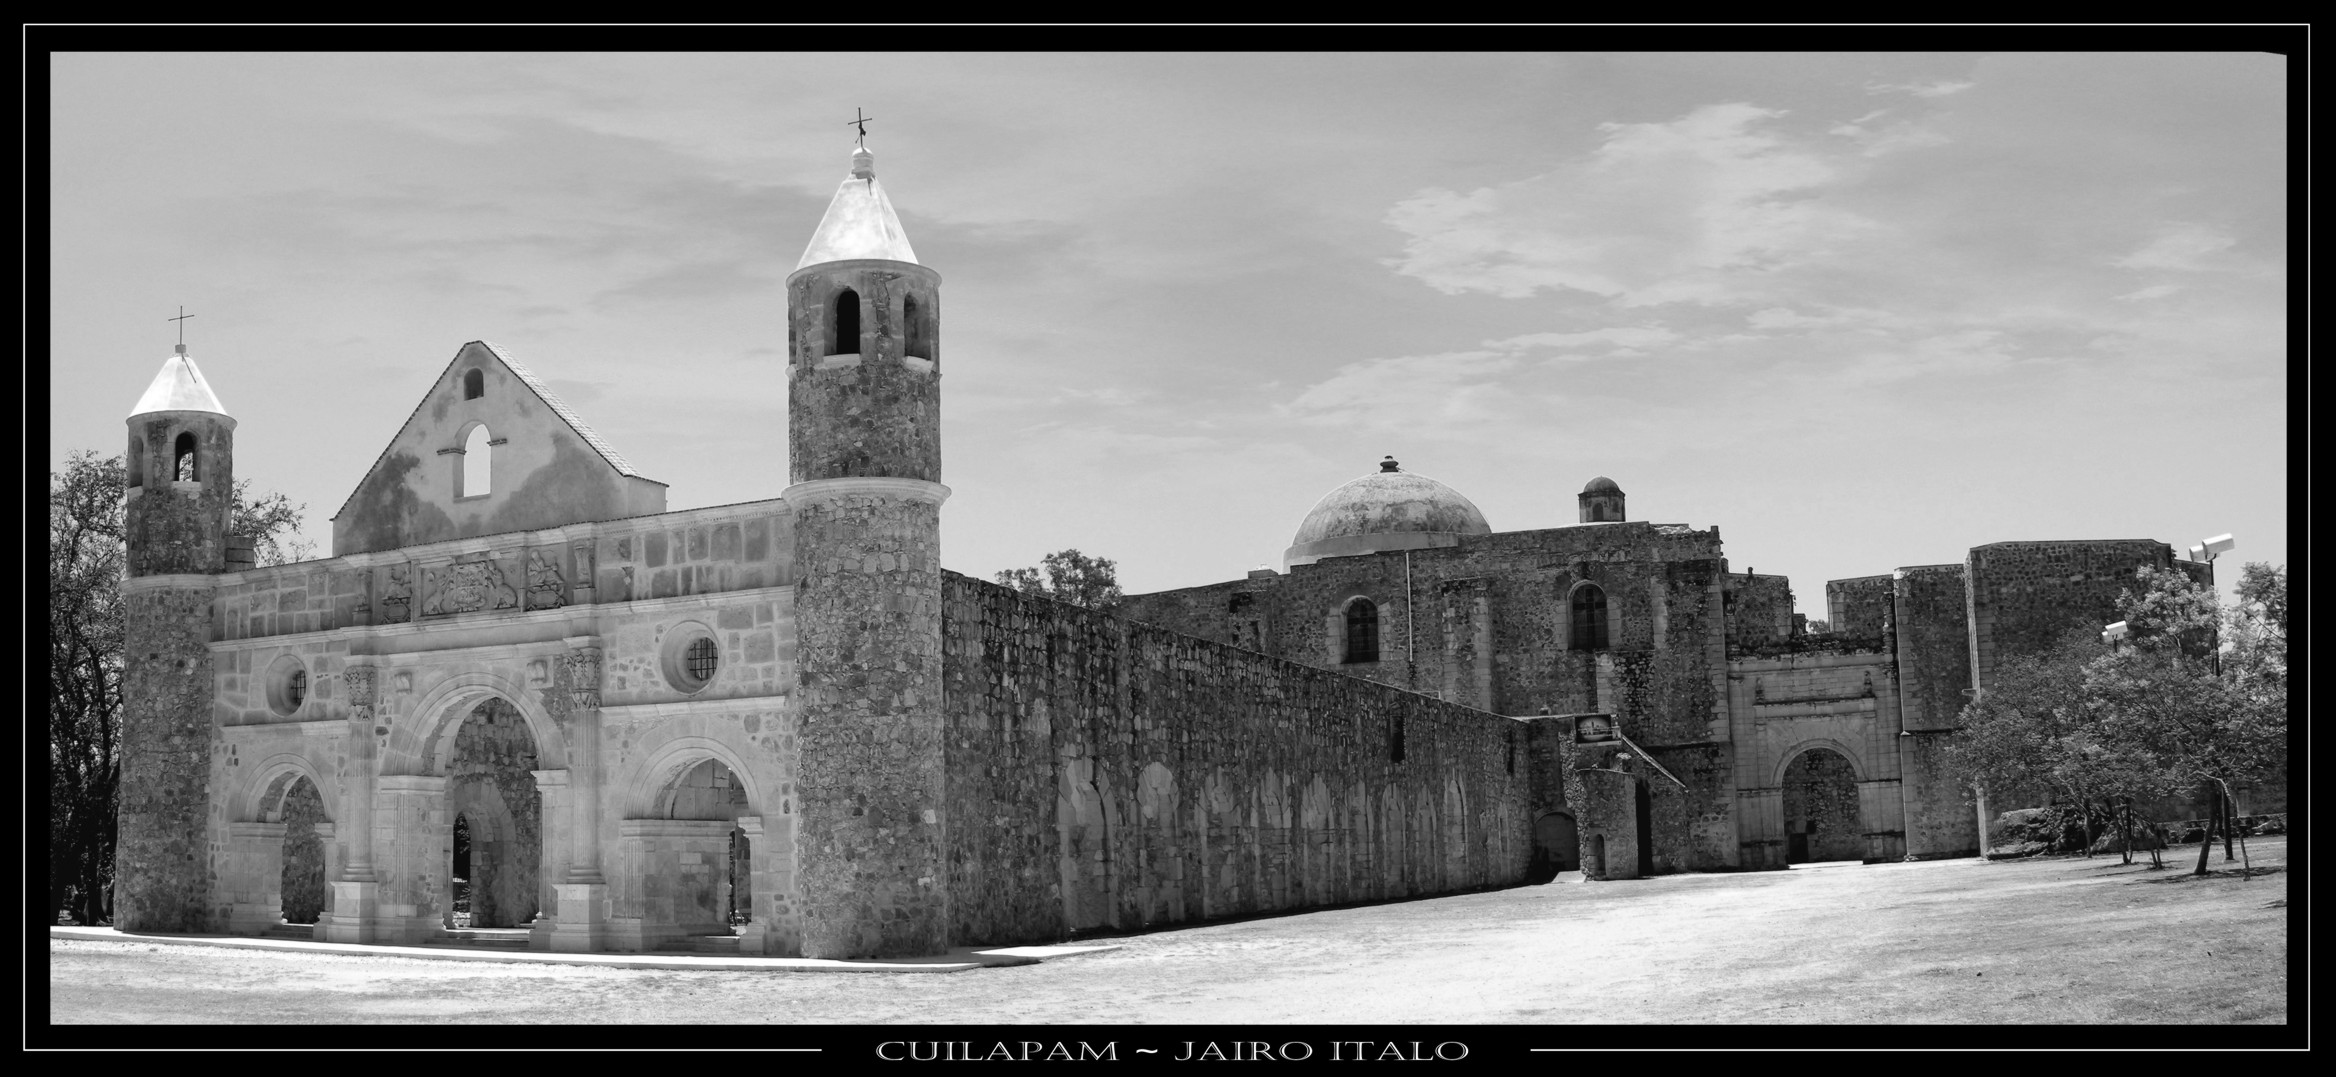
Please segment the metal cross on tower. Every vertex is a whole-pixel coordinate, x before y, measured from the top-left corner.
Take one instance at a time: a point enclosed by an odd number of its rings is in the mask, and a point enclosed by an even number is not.
[[[846,126],[856,126],[858,130],[857,142],[864,148],[865,130],[865,123],[875,118],[858,115],[862,110],[856,107],[855,112],[857,118],[853,121],[848,121]]]
[[[179,305],[180,315],[176,317],[167,319],[178,323],[178,340],[176,350],[180,355],[185,353],[183,333],[184,328],[183,321],[194,316],[185,314],[183,305]]]

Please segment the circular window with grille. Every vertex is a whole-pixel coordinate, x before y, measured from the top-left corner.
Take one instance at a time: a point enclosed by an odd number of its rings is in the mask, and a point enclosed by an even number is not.
[[[675,689],[684,693],[695,693],[705,688],[715,679],[720,667],[720,650],[713,633],[704,626],[692,623],[679,626],[668,634],[664,651],[664,672],[669,682]]]
[[[287,654],[278,656],[268,667],[265,692],[270,709],[279,716],[291,716],[299,711],[308,693],[308,672],[301,660],[295,656]]]

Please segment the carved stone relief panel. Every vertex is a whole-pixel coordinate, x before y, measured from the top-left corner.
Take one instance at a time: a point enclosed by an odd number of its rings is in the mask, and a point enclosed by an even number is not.
[[[547,556],[543,550],[529,550],[527,571],[528,591],[526,607],[531,610],[559,608],[565,604],[564,581],[555,555]]]
[[[425,570],[425,588],[427,595],[422,612],[426,616],[443,616],[487,609],[510,609],[519,606],[518,591],[506,581],[502,571],[491,556],[479,560],[459,563]]]
[[[380,606],[382,624],[405,623],[411,619],[411,594],[410,565],[390,565],[383,570]]]

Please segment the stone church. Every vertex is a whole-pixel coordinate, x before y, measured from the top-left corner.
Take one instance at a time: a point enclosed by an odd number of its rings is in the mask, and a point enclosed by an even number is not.
[[[561,951],[686,949],[835,958],[905,955],[1279,910],[1517,885],[1578,868],[1591,878],[1973,855],[1980,816],[1936,764],[1936,745],[2000,657],[2040,646],[2073,623],[2103,623],[2138,566],[2182,564],[2158,541],[2008,542],[1973,548],[1964,561],[1828,582],[1830,632],[1805,632],[1785,578],[1731,571],[1717,529],[1631,520],[1618,484],[1594,478],[1551,526],[1496,532],[1466,496],[1388,460],[1312,507],[1277,570],[1082,610],[941,569],[939,273],[919,262],[862,146],[786,286],[789,484],[768,500],[682,511],[512,353],[482,340],[461,346],[334,517],[331,558],[263,568],[228,530],[236,422],[182,345],[129,415],[124,743],[115,911],[124,930],[298,934],[351,943],[483,942]]]

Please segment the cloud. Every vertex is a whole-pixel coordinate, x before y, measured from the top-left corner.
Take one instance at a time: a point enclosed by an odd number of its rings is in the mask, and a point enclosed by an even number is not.
[[[1483,347],[1501,351],[1516,351],[1539,348],[1559,349],[1571,353],[1564,358],[1588,358],[1590,353],[1605,356],[1632,356],[1644,354],[1644,349],[1675,343],[1681,339],[1678,333],[1663,327],[1616,327],[1573,333],[1544,332],[1484,341]]]
[[[2117,301],[2128,302],[2137,302],[2160,298],[2171,295],[2181,290],[2183,286],[2172,284],[2159,284],[2146,287],[2133,292],[2114,297]]]
[[[2235,245],[2235,239],[2206,226],[2192,223],[2176,223],[2165,226],[2156,237],[2136,251],[2111,263],[2122,268],[2198,271],[2232,268],[2230,259],[2220,254]]]
[[[1423,437],[1466,438],[1482,426],[1515,418],[1524,395],[1502,378],[1524,365],[1515,355],[1489,350],[1365,360],[1342,367],[1333,376],[1304,390],[1288,403],[1274,408],[1278,416],[1312,425],[1340,425],[1383,430],[1404,430]]]
[[[1910,83],[1892,84],[1868,83],[1865,87],[1867,94],[1894,93],[1906,93],[1923,99],[1934,99],[1949,96],[1974,87],[1977,83],[1969,81],[1954,81],[1941,79],[1925,83]]]
[[[1387,264],[1448,294],[1476,291],[1517,299],[1543,290],[1588,292],[1627,307],[1669,302],[1728,303],[1767,295],[1776,287],[1772,275],[1828,257],[1834,248],[1881,226],[1823,196],[1862,169],[1861,158],[1822,143],[1798,144],[1767,128],[1782,113],[1743,103],[1701,107],[1670,123],[1604,124],[1605,141],[1594,153],[1541,176],[1466,192],[1430,188],[1393,206],[1385,220],[1408,236],[1404,256]]]

